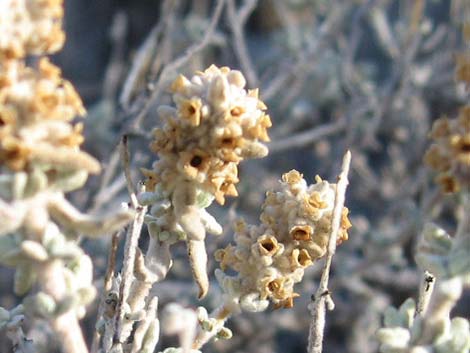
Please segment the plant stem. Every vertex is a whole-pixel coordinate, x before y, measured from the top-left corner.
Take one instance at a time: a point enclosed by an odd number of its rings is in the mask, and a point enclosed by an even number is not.
[[[88,353],[88,351],[81,328],[74,310],[69,310],[63,314],[50,320],[50,324],[55,334],[55,336],[59,338],[64,353]],[[63,275],[63,268],[64,266],[61,260],[52,260],[45,263],[40,271],[38,271],[39,281],[45,293],[53,297],[56,302],[62,300],[66,293],[66,286],[65,279]]]
[[[347,151],[343,158],[342,168],[338,180],[335,193],[335,198],[332,221],[331,222],[331,232],[328,244],[326,259],[323,270],[319,286],[314,296],[313,301],[309,306],[312,317],[310,326],[308,344],[308,353],[321,353],[322,351],[325,322],[326,307],[331,310],[335,307],[331,297],[328,288],[329,275],[333,256],[335,252],[337,239],[341,223],[341,217],[345,199],[345,194],[348,183],[348,175],[351,159],[351,152]]]

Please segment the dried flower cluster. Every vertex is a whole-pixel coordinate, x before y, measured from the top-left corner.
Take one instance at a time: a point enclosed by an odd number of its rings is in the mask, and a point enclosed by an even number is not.
[[[26,66],[21,62],[0,64],[0,162],[15,171],[30,170],[38,168],[51,173],[59,173],[65,171],[83,170],[94,173],[98,172],[100,168],[98,162],[93,158],[79,149],[79,145],[83,142],[82,129],[82,124],[71,125],[71,120],[78,115],[84,115],[85,111],[78,95],[71,84],[60,77],[60,70],[45,58],[39,61],[38,70]]]
[[[0,59],[3,63],[5,60],[22,58],[28,55],[40,55],[46,53],[51,53],[61,49],[65,40],[65,35],[61,28],[63,13],[62,0],[2,0],[0,3],[0,32],[2,35],[0,38]]]
[[[263,111],[267,108],[262,101],[258,99],[258,90],[244,90],[246,82],[241,72],[224,67],[219,68],[213,65],[206,70],[198,73],[189,80],[181,74],[171,85],[175,107],[161,107],[159,111],[164,127],[154,129],[154,140],[151,145],[151,150],[158,154],[159,159],[154,165],[153,173],[148,175],[148,186],[151,190],[154,183],[162,183],[164,190],[173,190],[182,180],[193,182],[201,189],[214,195],[217,202],[223,204],[226,196],[237,196],[235,185],[238,181],[237,164],[245,158],[259,158],[267,155],[267,149],[260,141],[269,141],[267,130],[271,125],[270,117]]]
[[[99,162],[79,148],[83,140],[81,124],[72,124],[72,118],[85,113],[81,100],[72,85],[61,77],[61,71],[44,57],[32,61],[32,65],[28,66],[26,60],[28,55],[45,55],[60,49],[64,41],[64,34],[60,28],[63,11],[62,0],[7,0],[0,3],[0,100],[0,263],[16,268],[14,292],[24,296],[33,288],[40,289],[23,299],[23,305],[26,316],[47,319],[67,352],[87,352],[78,322],[85,314],[85,306],[94,299],[96,291],[93,285],[93,268],[91,258],[85,254],[76,241],[79,235],[101,235],[121,227],[132,218],[127,210],[107,219],[82,214],[66,200],[64,193],[82,186],[90,173],[97,173],[100,169]]]
[[[467,105],[460,109],[459,116],[455,119],[451,119],[444,117],[439,119],[434,122],[430,136],[433,140],[433,144],[429,148],[425,155],[425,163],[435,170],[439,173],[436,179],[444,192],[451,193],[457,192],[461,190],[468,190],[470,187],[470,106]]]
[[[0,3],[0,82],[0,163],[15,171],[32,170],[37,167],[46,172],[52,177],[57,179],[57,173],[83,170],[94,173],[99,172],[99,163],[94,159],[78,149],[83,140],[81,124],[72,125],[70,121],[77,115],[83,116],[85,112],[80,98],[71,84],[61,77],[61,71],[46,58],[41,58],[35,68],[27,67],[24,61],[26,56],[53,53],[62,47],[65,37],[61,27],[63,12],[62,1],[58,0],[33,1],[29,0],[7,0]]]
[[[315,184],[308,185],[299,172],[293,170],[283,175],[280,192],[268,192],[260,218],[261,224],[257,226],[247,225],[242,221],[236,223],[235,236],[235,245],[229,245],[224,249],[218,250],[215,255],[220,264],[222,271],[218,270],[216,274],[225,292],[245,310],[254,311],[264,310],[271,300],[276,308],[281,307],[289,308],[293,306],[293,300],[298,294],[294,292],[294,284],[302,280],[305,268],[311,265],[318,259],[325,255],[331,228],[331,222],[336,184],[331,184],[317,176]],[[348,217],[348,210],[345,206],[342,215],[341,226],[338,243],[348,239],[347,231],[351,226]],[[223,273],[228,267],[239,273],[235,276],[229,276]]]
[[[238,165],[244,158],[257,158],[266,156],[268,151],[261,141],[268,141],[267,129],[271,126],[270,117],[263,111],[267,108],[258,97],[258,90],[245,90],[245,79],[240,72],[226,67],[218,68],[213,65],[203,72],[198,72],[190,79],[180,75],[171,86],[175,106],[160,106],[159,113],[164,125],[153,131],[154,139],[150,147],[159,157],[151,170],[143,170],[146,180],[147,193],[141,196],[141,202],[152,206],[146,220],[152,235],[158,237],[160,241],[186,239],[188,251],[194,276],[199,286],[199,297],[205,296],[208,288],[206,268],[207,258],[204,241],[206,233],[221,234],[222,228],[213,217],[204,210],[214,200],[223,205],[226,196],[237,196]]]
[[[433,142],[426,153],[424,159],[426,164],[439,173],[435,181],[440,185],[443,191],[447,193],[453,193],[461,191],[470,190],[470,105],[464,105],[460,110],[457,119],[451,119],[443,117],[435,121],[429,135]],[[470,82],[470,56],[468,52],[458,54],[456,59],[455,76],[456,81],[463,83],[467,88]],[[464,24],[464,39],[468,42],[468,24]]]

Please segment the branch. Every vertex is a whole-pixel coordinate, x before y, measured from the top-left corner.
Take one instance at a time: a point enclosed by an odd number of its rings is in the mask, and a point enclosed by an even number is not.
[[[435,276],[426,270],[424,274],[423,274],[420,288],[418,302],[416,311],[416,315],[422,316],[426,314],[427,309],[433,292],[435,281]]]
[[[186,63],[196,54],[206,47],[214,33],[223,9],[226,0],[218,0],[216,7],[214,10],[211,21],[207,30],[200,42],[196,43],[188,48],[184,54],[174,60],[163,69],[152,93],[139,113],[132,124],[131,129],[134,130],[138,130],[138,127],[142,125],[142,122],[147,113],[158,97],[162,88],[163,84],[169,73],[177,70]]]
[[[343,119],[341,121],[329,124],[322,125],[314,128],[280,140],[269,144],[269,150],[270,154],[292,148],[300,148],[304,146],[315,142],[320,139],[330,135],[332,135],[345,129],[346,123]]]
[[[328,288],[329,275],[333,256],[336,250],[336,244],[340,226],[342,212],[344,205],[346,189],[348,184],[348,175],[351,159],[351,154],[348,150],[343,158],[342,168],[336,188],[335,197],[335,201],[331,226],[331,233],[328,244],[327,253],[320,284],[314,296],[313,301],[309,306],[312,317],[309,333],[308,353],[321,353],[322,349],[325,321],[326,305],[331,311],[334,307]]]
[[[130,161],[126,135],[122,140],[121,149],[121,155],[128,188],[132,204],[137,211],[133,221],[126,234],[124,253],[123,267],[121,273],[121,281],[119,291],[119,299],[116,307],[115,328],[113,341],[118,344],[123,343],[127,337],[123,337],[131,332],[123,331],[124,323],[124,317],[126,313],[124,309],[124,305],[127,301],[132,282],[134,278],[134,267],[136,252],[138,246],[138,242],[147,208],[140,205],[137,200],[135,189],[130,178]]]
[[[250,57],[244,35],[243,28],[249,16],[253,11],[257,4],[257,0],[250,0],[246,1],[242,8],[237,11],[234,0],[229,0],[227,5],[228,17],[232,33],[233,33],[235,53],[240,63],[241,67],[247,78],[248,82],[251,87],[257,87],[259,80]]]
[[[113,233],[111,244],[108,255],[107,267],[104,279],[103,291],[99,305],[98,310],[97,321],[99,321],[103,316],[105,309],[105,301],[108,293],[111,289],[114,276],[115,273],[116,259],[119,243],[119,239],[121,236],[121,231]],[[100,333],[96,330],[95,330],[92,343],[91,353],[97,353],[99,349]]]

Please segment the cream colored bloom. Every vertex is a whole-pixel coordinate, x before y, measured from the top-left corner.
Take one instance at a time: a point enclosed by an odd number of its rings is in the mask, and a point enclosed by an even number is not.
[[[242,304],[249,298],[257,297],[259,301],[270,300],[276,308],[289,308],[293,306],[293,299],[299,295],[294,291],[294,285],[303,279],[304,269],[310,266],[318,259],[325,255],[329,237],[331,232],[331,221],[334,204],[335,185],[316,177],[316,184],[308,185],[299,172],[294,170],[283,175],[280,191],[267,191],[260,218],[261,224],[257,226],[249,226],[239,220],[235,228],[235,244],[216,252],[216,260],[221,262],[221,270],[229,268],[237,272],[236,276],[218,276],[224,279],[221,285],[230,283],[230,288],[223,288],[227,293]],[[348,238],[347,232],[351,225],[348,216],[348,209],[343,207],[338,244]],[[245,308],[251,308],[252,306],[241,305]]]
[[[65,35],[61,28],[63,12],[62,0],[1,0],[0,5],[0,61],[22,58],[27,55],[35,55],[55,52],[61,48],[65,40]]]
[[[19,62],[14,65],[0,65],[0,77],[4,77],[3,83],[0,87],[0,138],[0,162],[16,172],[38,164],[49,164],[54,170],[84,170],[90,173],[95,173],[99,171],[99,164],[95,159],[80,150],[79,146],[83,141],[82,124],[74,124],[70,122],[74,117],[84,115],[85,111],[80,98],[72,85],[61,77],[60,69],[55,66],[46,58],[42,58],[39,62],[39,71],[32,69]]]
[[[142,171],[147,179],[145,183],[149,192],[153,192],[158,202],[151,207],[151,216],[147,217],[156,234],[171,234],[167,237],[173,239],[177,233],[186,241],[193,274],[199,288],[200,297],[205,295],[209,283],[206,272],[206,254],[204,244],[205,233],[221,233],[221,227],[213,220],[207,223],[208,215],[204,210],[214,199],[220,204],[224,204],[226,196],[237,196],[238,166],[243,159],[264,157],[267,153],[267,147],[259,141],[268,141],[267,129],[272,125],[269,116],[265,113],[266,107],[259,99],[257,90],[248,91],[244,89],[246,82],[242,74],[238,71],[213,65],[203,72],[197,72],[190,79],[180,74],[171,85],[170,89],[173,94],[173,106],[161,106],[158,111],[163,126],[154,129],[152,142],[150,148],[159,156],[151,170]],[[221,267],[225,269],[225,264],[234,264],[239,255],[229,247],[217,252],[215,256],[221,263]],[[276,248],[263,241],[259,250],[264,253],[264,263],[270,262],[269,255]],[[244,272],[246,264],[233,265]],[[164,210],[158,203],[168,204]]]
[[[470,106],[467,105],[460,109],[457,119],[451,119],[444,117],[439,119],[434,122],[430,135],[433,143],[428,149],[424,157],[425,163],[439,173],[435,179],[445,193],[452,193],[464,189],[468,190],[470,187]]]

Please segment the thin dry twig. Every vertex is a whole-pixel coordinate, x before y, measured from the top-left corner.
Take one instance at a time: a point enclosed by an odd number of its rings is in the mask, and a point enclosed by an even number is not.
[[[416,311],[416,316],[421,316],[425,314],[431,298],[433,292],[435,281],[435,276],[426,270],[424,274],[423,273],[419,294],[418,303]]]
[[[118,344],[123,342],[124,339],[122,330],[123,326],[123,321],[125,313],[123,306],[127,301],[133,277],[134,265],[138,242],[147,208],[140,205],[137,200],[135,188],[130,177],[130,160],[127,142],[127,138],[124,136],[122,140],[121,149],[121,155],[128,188],[133,205],[137,212],[131,225],[127,230],[124,251],[123,267],[121,273],[121,281],[119,291],[119,299],[116,307],[115,328],[113,341]]]
[[[104,289],[102,294],[98,309],[97,322],[103,317],[104,309],[104,305],[107,293],[111,289],[112,285],[112,281],[114,277],[115,271],[117,251],[119,245],[119,241],[122,231],[118,231],[112,234],[111,245],[109,249],[107,265],[106,271],[104,279],[103,289]],[[98,331],[99,330],[95,330],[92,343],[91,349],[91,353],[97,353],[99,348],[100,335]]]
[[[235,54],[239,61],[242,69],[250,86],[254,87],[258,86],[259,79],[249,54],[243,31],[243,29],[249,16],[253,11],[257,4],[257,0],[249,0],[238,10],[236,9],[235,0],[229,0],[227,6],[227,16],[229,21],[231,30],[233,34]]]
[[[286,138],[272,143],[269,146],[269,150],[271,154],[277,152],[283,151],[289,149],[302,147],[306,145],[314,142],[317,140],[339,132],[343,130],[346,126],[346,122],[343,120],[337,122],[329,124],[325,124],[292,136]]]
[[[328,289],[328,284],[332,259],[336,250],[336,244],[341,222],[342,211],[344,206],[346,189],[348,184],[348,175],[351,159],[351,152],[347,151],[343,158],[342,168],[338,180],[335,193],[335,200],[331,225],[331,234],[329,239],[326,258],[319,286],[313,298],[313,302],[309,305],[312,317],[310,326],[308,344],[308,353],[322,353],[323,339],[325,321],[326,307],[331,310],[335,307]]]
[[[120,146],[120,152],[121,160],[123,164],[124,172],[126,179],[128,192],[131,200],[131,204],[134,209],[138,209],[137,193],[132,181],[130,165],[130,155],[128,145],[128,138],[126,134],[122,138]]]
[[[315,39],[307,49],[298,55],[298,58],[291,68],[279,70],[280,74],[273,79],[271,81],[262,91],[264,100],[268,101],[276,95],[286,84],[290,78],[297,76],[305,69],[305,66],[312,67],[317,55],[322,52],[322,49],[326,42],[326,39],[335,33],[338,33],[338,28],[344,21],[344,16],[348,13],[350,5],[345,5],[334,8],[319,28]]]
[[[131,130],[138,130],[138,127],[141,126],[142,122],[150,108],[156,101],[162,89],[162,87],[169,74],[177,70],[186,63],[196,54],[206,47],[210,41],[214,33],[221,15],[226,0],[218,0],[211,19],[209,26],[200,42],[196,43],[188,48],[184,54],[174,60],[162,69],[161,73],[158,80],[154,86],[155,87],[152,93],[139,113],[136,117],[131,125]]]
[[[89,211],[89,213],[94,213],[98,210],[107,202],[121,190],[124,186],[123,179],[118,178],[112,182],[113,177],[116,173],[119,166],[119,161],[120,157],[119,152],[119,145],[113,151],[109,160],[104,170],[103,176],[101,178],[100,185],[97,192],[96,192],[92,202],[92,206]]]
[[[138,88],[147,75],[151,67],[155,67],[156,64],[162,62],[155,57],[157,52],[159,52],[158,48],[161,44],[165,31],[168,26],[168,22],[172,18],[171,14],[176,8],[178,1],[172,0],[166,0],[162,2],[161,9],[161,15],[159,21],[150,32],[143,43],[138,50],[134,58],[128,74],[124,82],[119,99],[119,103],[126,111],[131,110],[131,101],[134,97]]]

